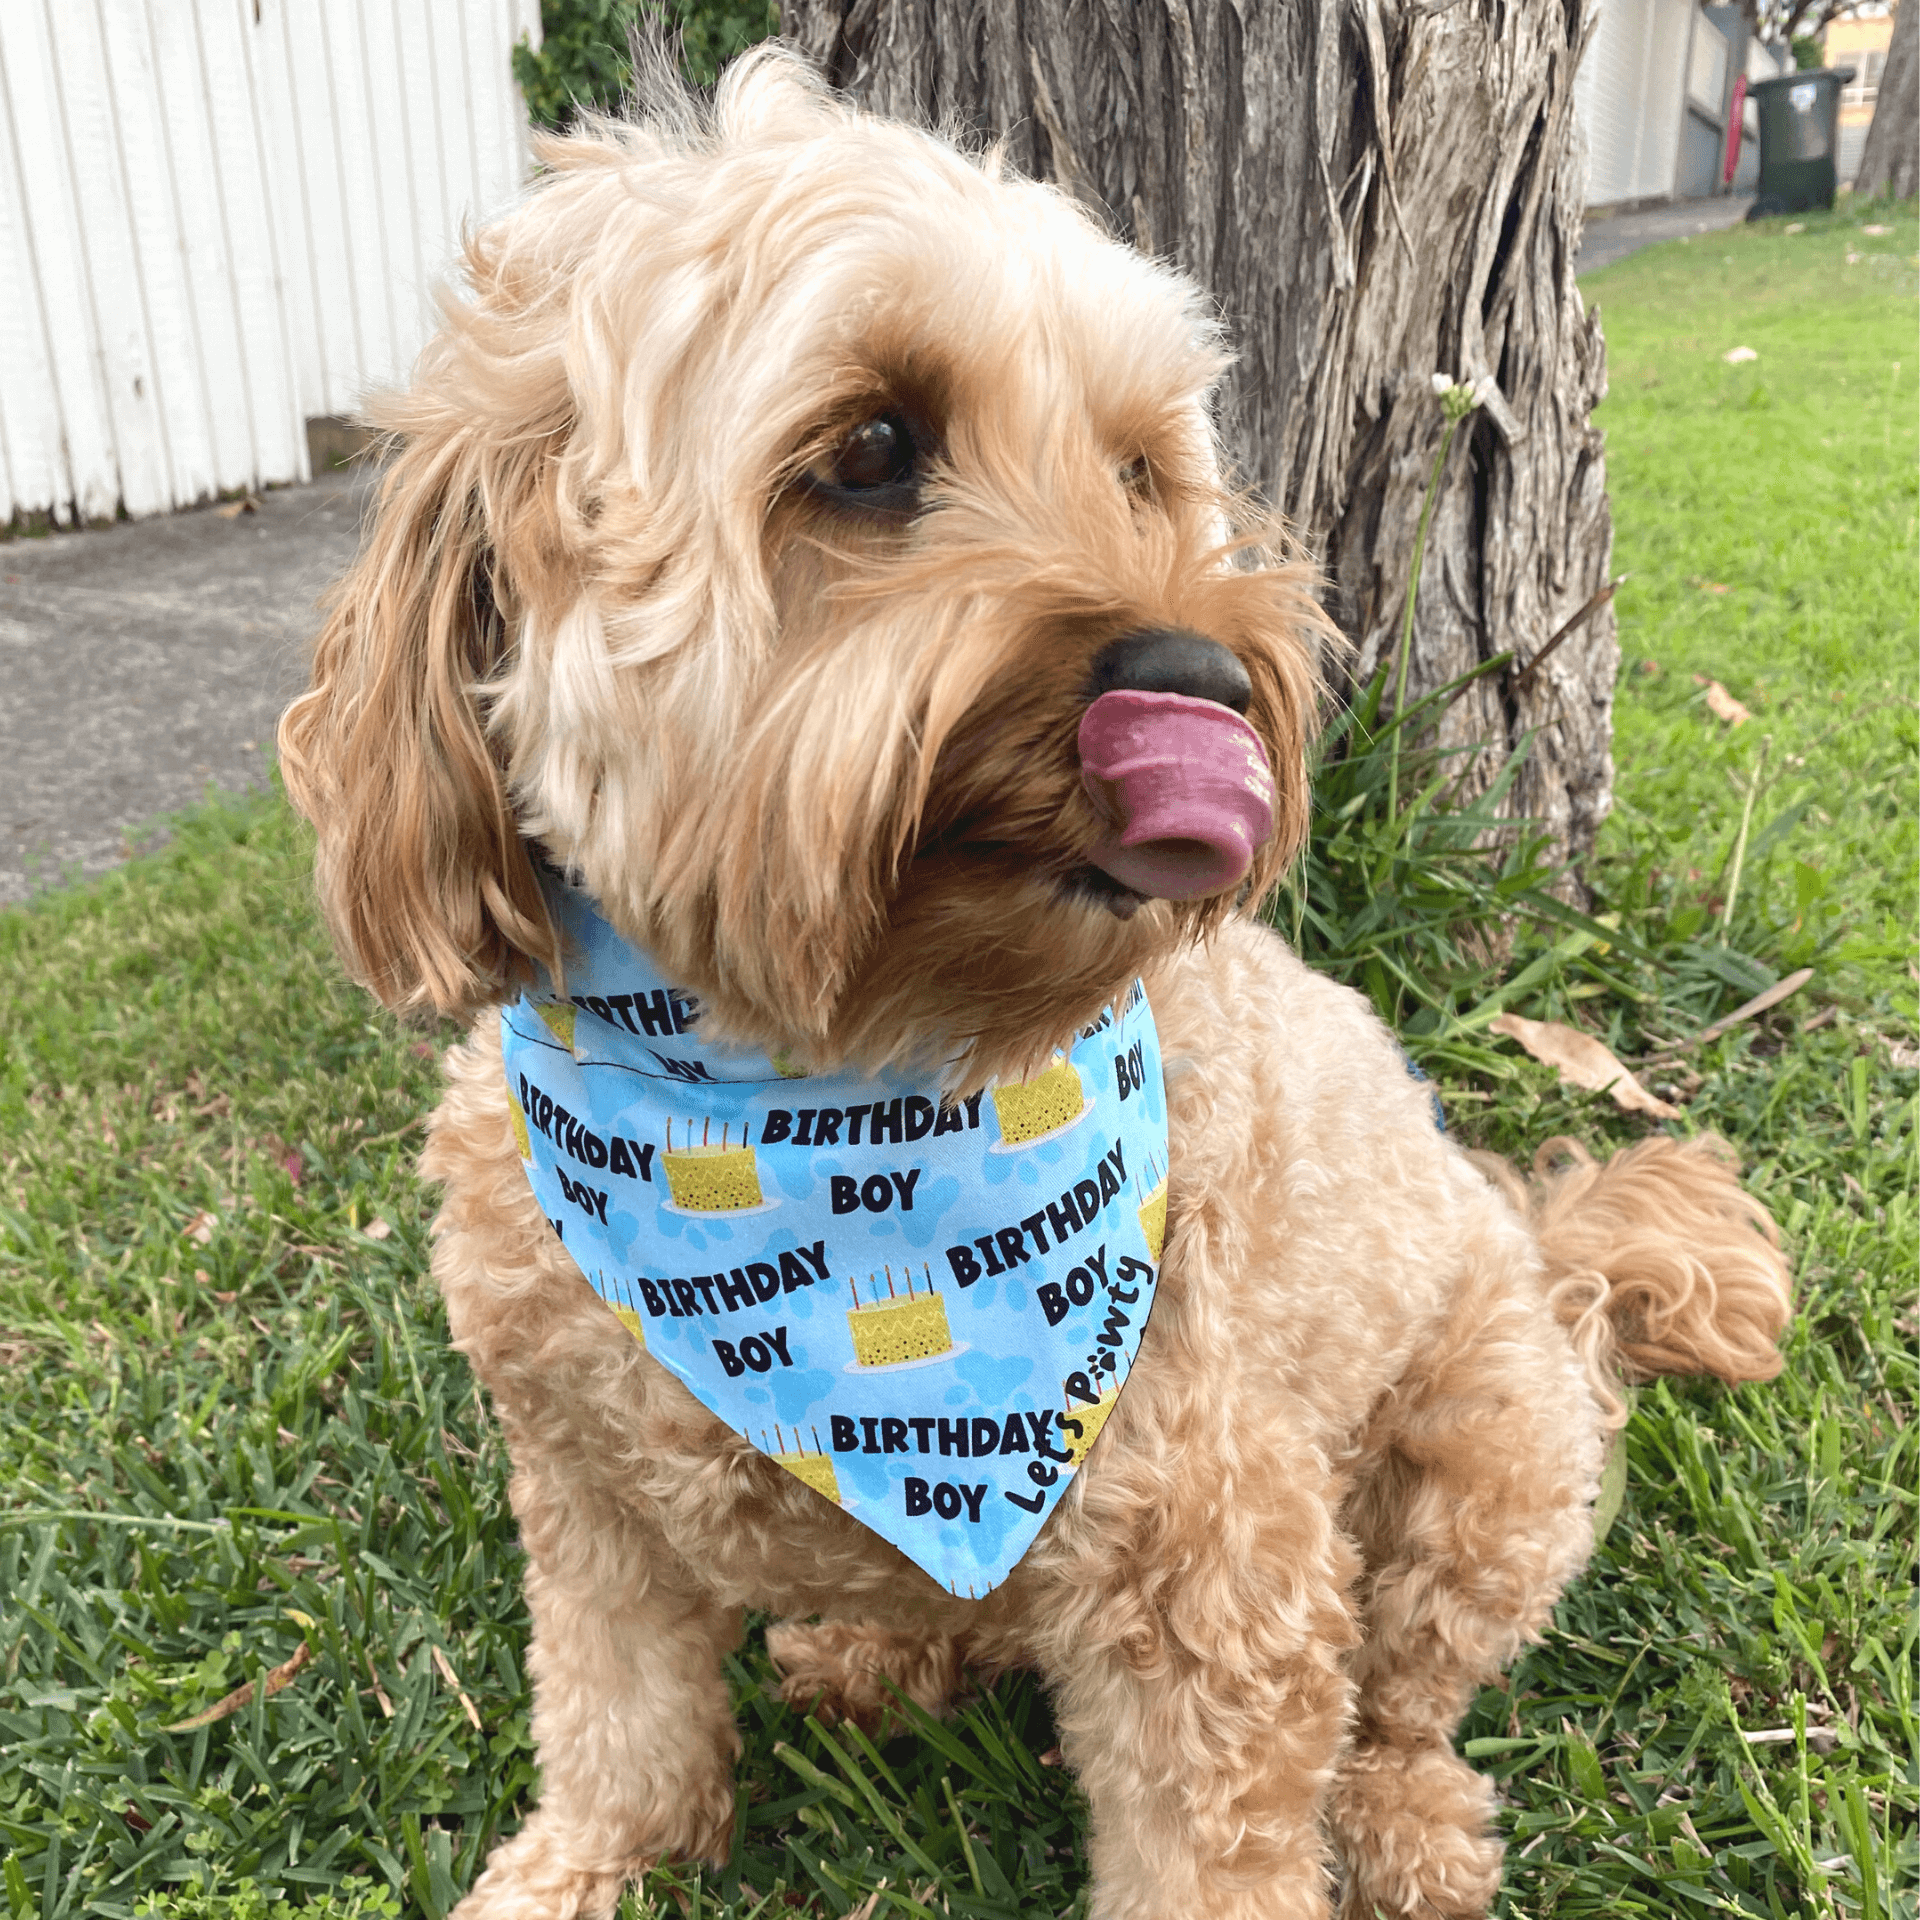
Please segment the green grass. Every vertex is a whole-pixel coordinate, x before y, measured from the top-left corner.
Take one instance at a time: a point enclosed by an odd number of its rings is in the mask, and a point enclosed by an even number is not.
[[[1633,1415],[1626,1505],[1551,1633],[1468,1718],[1466,1749],[1504,1784],[1509,1915],[1915,1915],[1913,1102],[1914,982],[1914,217],[1875,242],[1839,217],[1665,248],[1596,275],[1615,371],[1606,408],[1626,665],[1617,712],[1620,803],[1590,874],[1611,938],[1564,927],[1526,931],[1508,964],[1514,1006],[1587,1025],[1627,1057],[1690,1033],[1790,967],[1815,967],[1802,993],[1655,1078],[1740,1146],[1790,1236],[1802,1288],[1784,1376],[1766,1387],[1653,1386]],[[533,1788],[517,1566],[500,1446],[424,1278],[427,1199],[409,1172],[445,1035],[401,1032],[341,981],[310,910],[301,837],[277,800],[202,809],[160,855],[0,917],[0,1336],[9,1400],[0,1438],[0,1885],[12,1920],[164,1910],[195,1920],[272,1920],[276,1902],[339,1920],[444,1912]],[[737,1857],[718,1881],[659,1875],[649,1896],[711,1912],[1067,1914],[1084,1908],[1082,1813],[1035,1685],[1005,1682],[954,1719],[873,1746],[790,1716],[773,1701],[757,1632],[733,1672],[746,1748]],[[1484,974],[1415,1037],[1443,1080],[1456,1130],[1513,1150],[1565,1129],[1601,1145],[1641,1129],[1484,1034]],[[209,1727],[166,1731],[308,1648],[285,1689]],[[1695,672],[1720,680],[1755,716],[1735,729],[1707,713]],[[1750,813],[1739,890],[1726,910],[1742,811]]]

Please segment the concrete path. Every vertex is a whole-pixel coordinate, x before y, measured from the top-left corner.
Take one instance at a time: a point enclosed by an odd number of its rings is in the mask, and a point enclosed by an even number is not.
[[[0,905],[117,864],[129,850],[128,835],[158,815],[197,803],[210,783],[230,791],[264,785],[278,715],[305,678],[306,648],[319,624],[314,602],[355,551],[365,476],[333,475],[311,486],[270,491],[255,511],[228,518],[210,508],[97,530],[0,543]]]
[[[1575,270],[1580,277],[1609,265],[1648,245],[1720,231],[1743,222],[1754,195],[1743,193],[1702,200],[1683,201],[1635,213],[1614,216],[1588,217]]]

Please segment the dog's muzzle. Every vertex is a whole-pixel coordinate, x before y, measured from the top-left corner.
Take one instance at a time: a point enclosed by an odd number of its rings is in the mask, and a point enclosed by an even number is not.
[[[1089,855],[1090,863],[1131,891],[1149,897],[1192,900],[1225,891],[1240,883],[1273,825],[1274,782],[1263,744],[1241,712],[1252,694],[1244,669],[1227,649],[1193,634],[1158,632],[1125,637],[1102,652],[1094,667],[1095,697],[1082,716],[1078,737],[1083,783],[1108,828]]]

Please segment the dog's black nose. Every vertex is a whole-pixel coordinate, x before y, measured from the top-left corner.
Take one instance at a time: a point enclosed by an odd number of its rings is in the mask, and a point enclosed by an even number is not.
[[[1108,644],[1096,655],[1091,668],[1090,699],[1115,691],[1166,692],[1212,701],[1244,714],[1251,702],[1251,682],[1242,664],[1228,648],[1193,632],[1170,628],[1131,632]]]

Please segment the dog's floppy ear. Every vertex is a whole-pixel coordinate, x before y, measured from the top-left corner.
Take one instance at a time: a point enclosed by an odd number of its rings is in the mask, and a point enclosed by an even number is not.
[[[553,527],[552,478],[557,432],[498,433],[427,380],[382,413],[405,437],[380,486],[370,531],[355,566],[333,592],[315,654],[312,687],[286,711],[277,737],[286,790],[318,832],[317,880],[323,908],[350,970],[389,1007],[463,1013],[509,995],[536,959],[553,968],[556,945],[532,862],[519,832],[479,703],[506,663],[524,583],[516,580],[514,546],[544,546]]]

